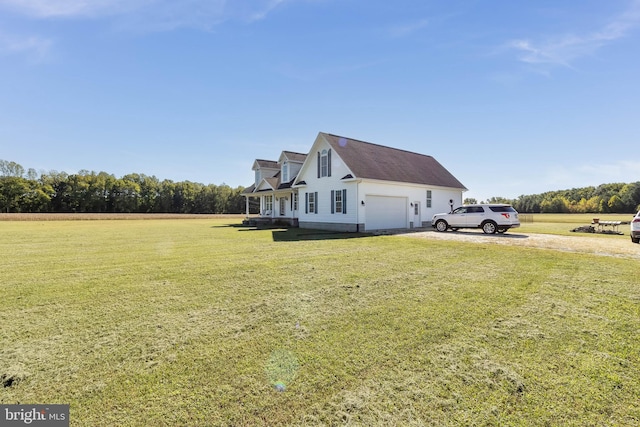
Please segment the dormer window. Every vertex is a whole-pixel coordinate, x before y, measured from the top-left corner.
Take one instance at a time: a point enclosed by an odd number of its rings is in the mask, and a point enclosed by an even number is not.
[[[286,161],[282,166],[282,177],[281,181],[284,183],[288,183],[289,181],[289,165]]]

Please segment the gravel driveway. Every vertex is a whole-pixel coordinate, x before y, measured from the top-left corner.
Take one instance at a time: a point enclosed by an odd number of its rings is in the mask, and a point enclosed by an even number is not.
[[[508,232],[504,234],[496,234],[488,235],[479,230],[472,230],[440,232],[430,230],[402,234],[408,237],[417,238],[460,241],[478,244],[495,244],[532,247],[538,248],[580,253],[587,253],[596,255],[635,259],[640,259],[640,244],[633,244],[628,235],[623,237],[618,235],[593,237],[580,235],[572,236],[564,236],[540,234],[526,234],[515,232]]]

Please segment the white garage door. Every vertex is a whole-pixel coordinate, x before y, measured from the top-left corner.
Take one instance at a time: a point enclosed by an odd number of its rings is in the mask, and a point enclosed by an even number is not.
[[[407,198],[400,197],[372,196],[367,195],[365,203],[365,227],[366,231],[385,229],[407,228]]]

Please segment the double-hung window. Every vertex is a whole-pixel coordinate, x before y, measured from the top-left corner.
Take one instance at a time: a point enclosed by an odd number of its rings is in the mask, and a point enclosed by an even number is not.
[[[317,153],[317,178],[327,177],[331,177],[332,174],[331,169],[331,149],[325,149]]]
[[[432,206],[432,190],[426,190],[426,206],[427,208],[431,208]]]
[[[328,151],[324,149],[321,153],[321,177],[324,177],[328,176]]]
[[[305,193],[306,200],[305,201],[305,213],[318,213],[318,193],[316,192],[307,192],[309,193]]]
[[[346,207],[347,209],[346,202],[347,202],[346,197],[346,189],[340,190],[331,190],[331,213],[341,213],[346,214]]]

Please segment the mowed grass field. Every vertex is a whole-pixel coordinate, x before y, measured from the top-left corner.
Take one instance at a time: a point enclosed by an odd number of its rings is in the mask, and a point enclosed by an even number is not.
[[[521,226],[515,232],[552,234],[555,235],[577,235],[571,230],[581,226],[593,226],[597,229],[596,225],[592,224],[594,219],[602,221],[616,221],[625,222],[628,224],[619,225],[617,230],[625,235],[628,241],[630,231],[628,223],[633,220],[635,213],[627,214],[520,214]],[[592,236],[602,236],[611,240],[612,234],[593,233]],[[605,231],[615,231],[611,226],[599,228]]]
[[[239,227],[239,218],[208,218],[104,221],[0,221],[0,403],[69,403],[72,426],[230,426],[317,425],[567,426],[640,425],[640,268],[636,260],[525,248],[389,236],[338,235],[299,230],[261,230]]]

